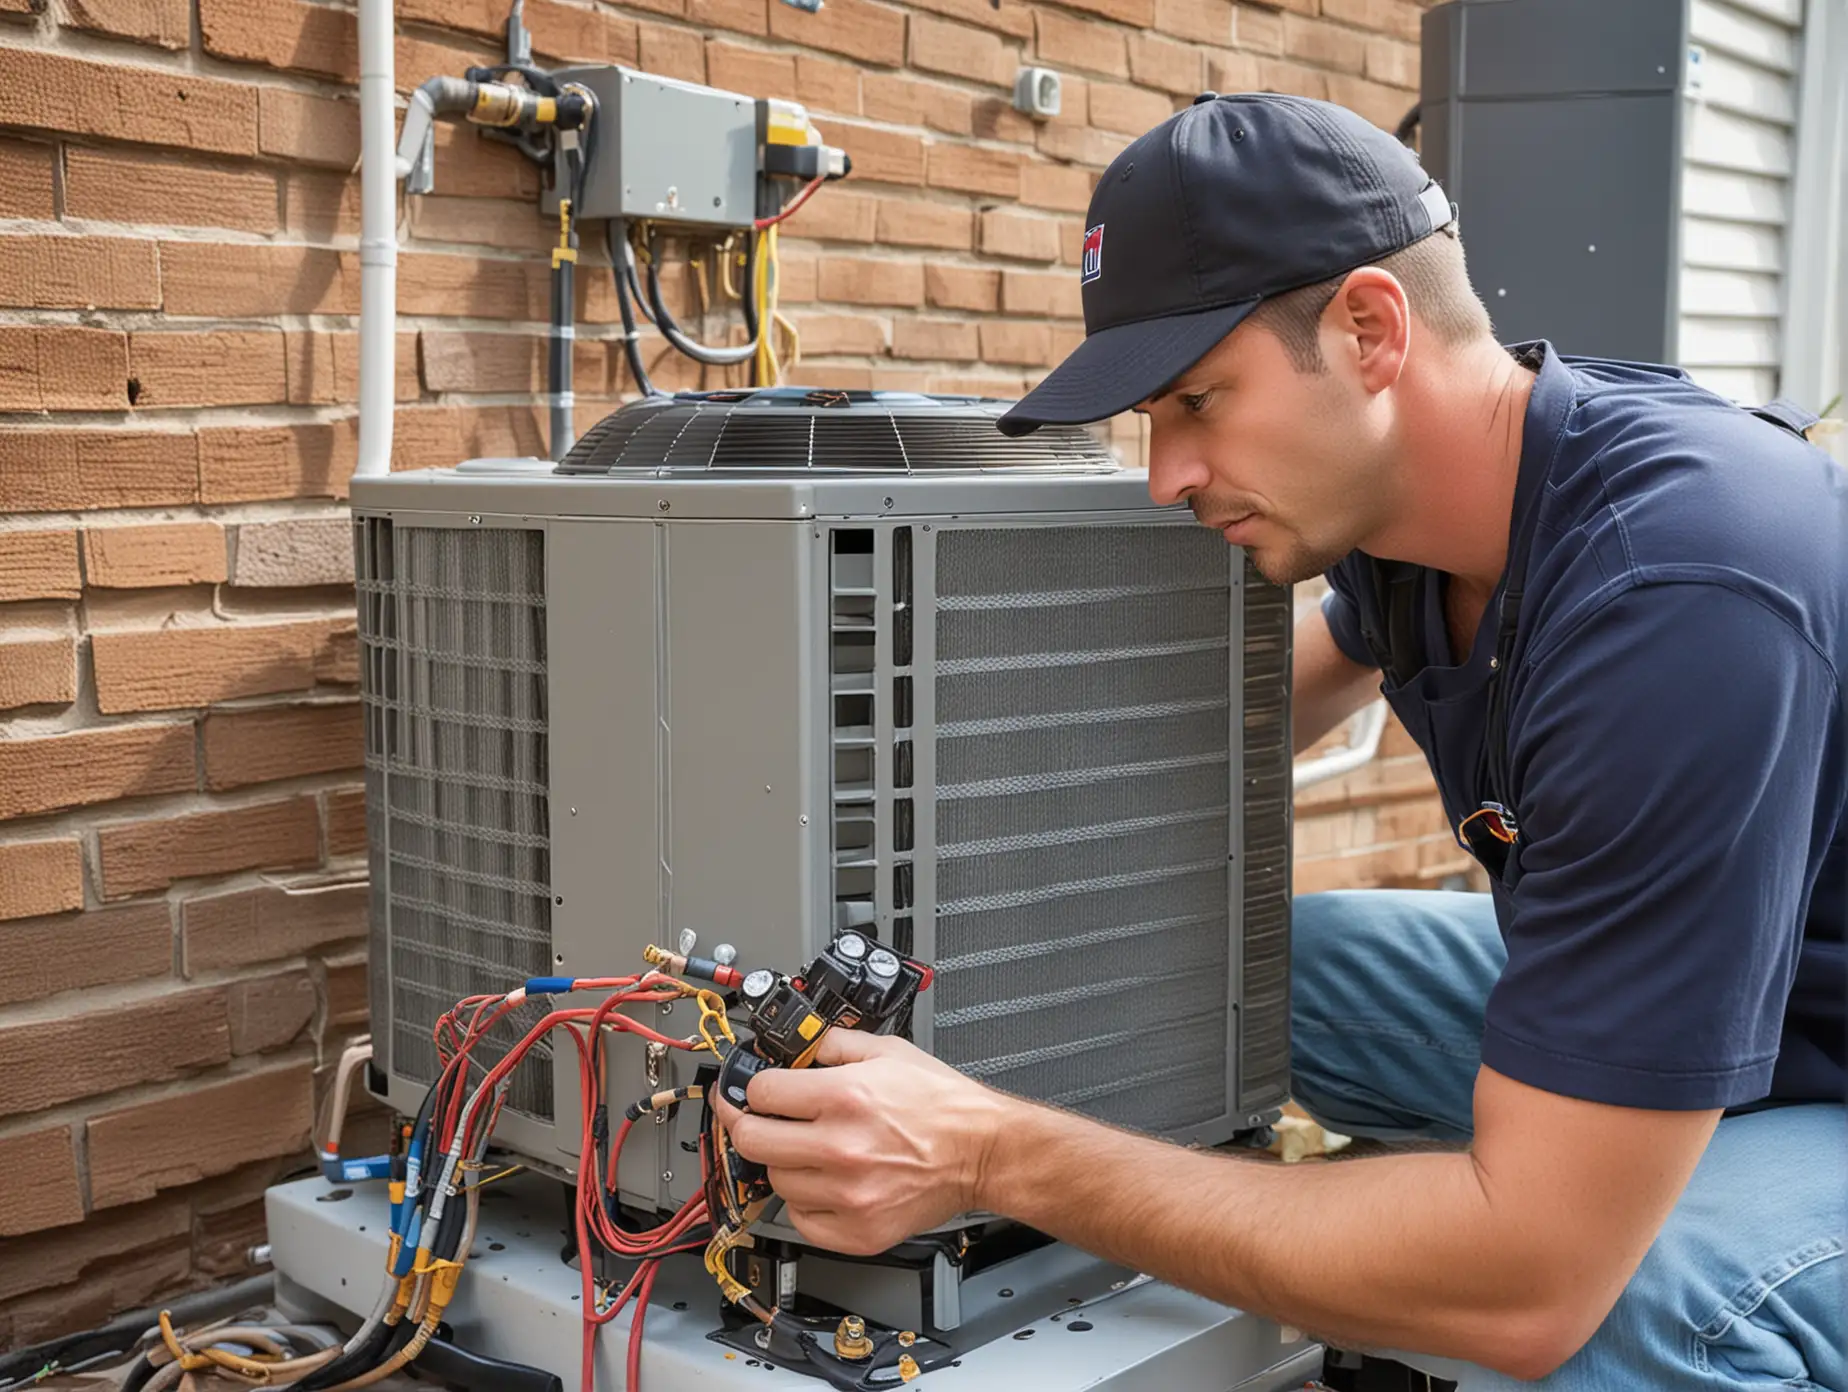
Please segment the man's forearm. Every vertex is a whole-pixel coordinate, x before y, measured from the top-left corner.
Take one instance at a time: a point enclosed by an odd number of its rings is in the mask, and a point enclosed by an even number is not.
[[[983,1173],[981,1205],[1090,1251],[1224,1303],[1269,1316],[1357,1348],[1409,1349],[1508,1369],[1530,1367],[1531,1350],[1545,1342],[1546,1295],[1533,1268],[1507,1249],[1505,1234],[1467,1153],[1412,1154],[1336,1165],[1288,1167],[1243,1163],[1224,1155],[1180,1149],[1036,1105],[1015,1103]]]

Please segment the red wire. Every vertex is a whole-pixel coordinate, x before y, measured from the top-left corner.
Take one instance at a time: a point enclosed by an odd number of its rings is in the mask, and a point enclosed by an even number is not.
[[[812,196],[825,180],[824,176],[817,176],[804,186],[795,197],[776,214],[755,220],[753,225],[755,230],[764,230],[781,222],[795,213]]]

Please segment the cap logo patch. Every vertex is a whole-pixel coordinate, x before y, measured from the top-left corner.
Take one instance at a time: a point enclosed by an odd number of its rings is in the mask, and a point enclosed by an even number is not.
[[[1104,225],[1100,224],[1086,231],[1082,247],[1081,268],[1081,285],[1100,279],[1101,273],[1102,249]]]

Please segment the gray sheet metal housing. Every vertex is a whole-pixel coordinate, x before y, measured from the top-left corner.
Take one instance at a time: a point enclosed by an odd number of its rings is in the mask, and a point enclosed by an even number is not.
[[[702,950],[731,942],[743,964],[796,969],[849,922],[939,965],[910,1027],[917,1042],[997,1085],[1176,1139],[1212,1143],[1261,1123],[1288,1086],[1289,599],[1183,510],[1153,508],[1141,473],[566,478],[530,461],[475,461],[459,469],[355,481],[372,867],[373,1035],[393,1106],[413,1112],[436,1067],[429,1025],[452,1000],[538,974],[610,975],[636,970],[643,946],[695,931]],[[559,1174],[576,1156],[577,1061],[563,1055],[527,1068],[496,1133],[508,1146]],[[692,1108],[630,1140],[619,1169],[624,1197],[644,1207],[676,1207],[696,1188]],[[617,1089],[651,1090],[639,1041],[612,1044]],[[679,1037],[695,1030],[682,1004],[650,1022]],[[676,1053],[669,1069],[690,1082],[695,1059]]]

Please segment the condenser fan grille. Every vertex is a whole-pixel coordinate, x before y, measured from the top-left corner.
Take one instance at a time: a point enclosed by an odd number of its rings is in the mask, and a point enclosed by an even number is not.
[[[642,400],[620,409],[587,432],[557,467],[560,474],[593,475],[693,471],[738,472],[811,471],[849,473],[994,470],[1099,471],[1117,467],[1111,453],[1087,428],[1051,425],[1023,438],[1004,437],[995,426],[1007,403],[979,399],[886,392],[851,392],[781,388],[742,392],[694,393]]]

